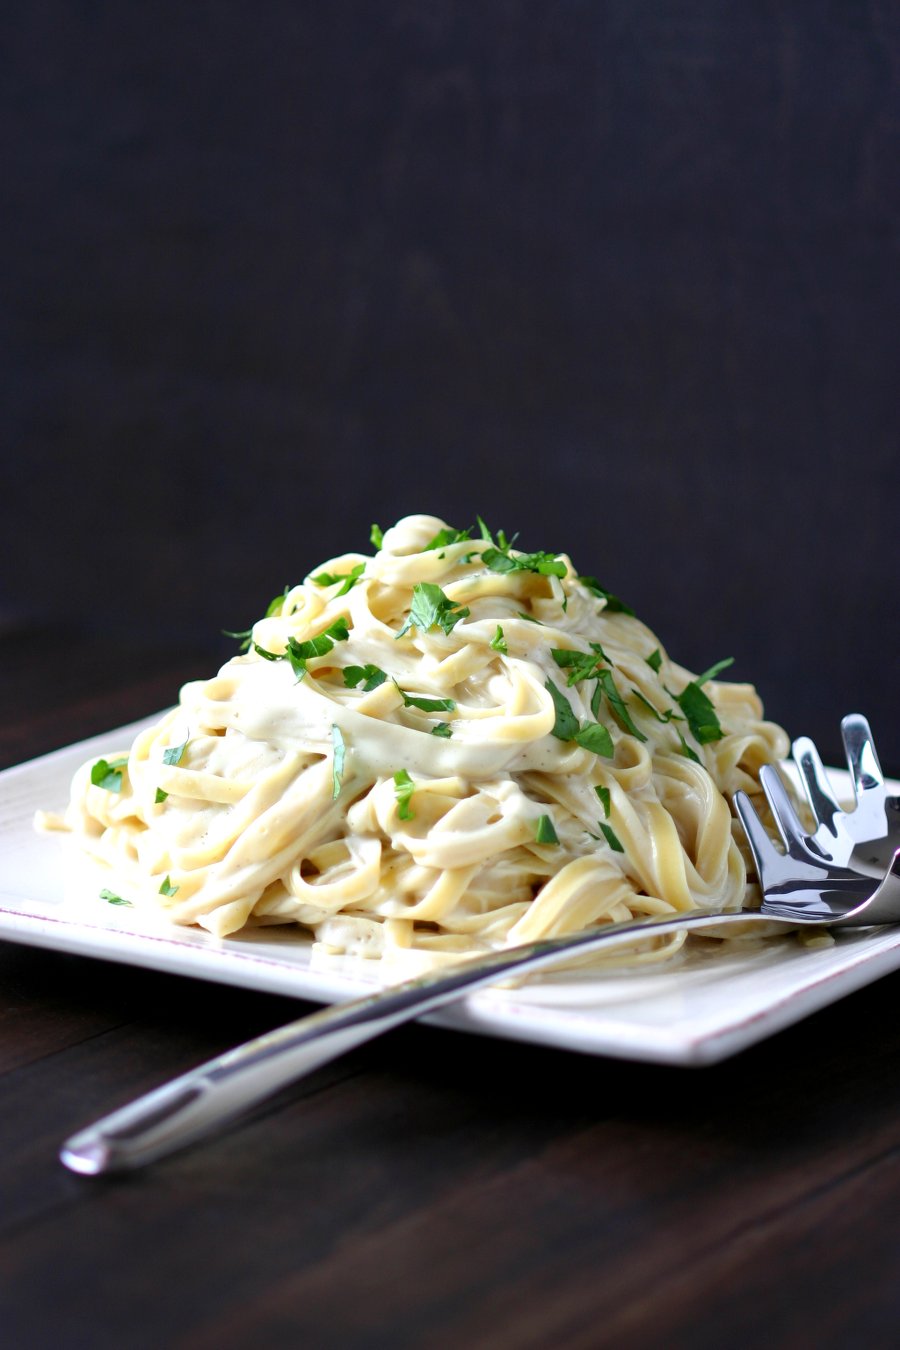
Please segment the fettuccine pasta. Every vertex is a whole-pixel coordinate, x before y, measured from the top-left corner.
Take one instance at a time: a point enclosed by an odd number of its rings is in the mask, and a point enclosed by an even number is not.
[[[412,515],[385,532],[373,557],[352,552],[333,559],[275,601],[245,637],[245,648],[209,680],[186,684],[177,707],[123,748],[78,770],[64,819],[55,820],[110,869],[110,898],[163,907],[176,924],[200,925],[222,938],[253,924],[295,924],[312,933],[321,951],[390,959],[416,954],[425,963],[637,916],[742,905],[748,880],[728,800],[737,788],[758,795],[760,766],[786,753],[786,733],[764,718],[753,687],[716,680],[721,666],[697,678],[671,660],[650,630],[592,578],[580,578],[565,554],[524,553],[487,530],[457,532],[434,517]]]

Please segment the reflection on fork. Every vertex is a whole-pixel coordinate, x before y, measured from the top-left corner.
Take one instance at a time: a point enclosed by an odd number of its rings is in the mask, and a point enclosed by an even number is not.
[[[849,865],[871,876],[883,876],[900,842],[900,797],[888,795],[868,721],[860,714],[851,714],[842,719],[842,735],[848,767],[854,787],[855,805],[849,810],[843,810],[836,801],[816,747],[807,736],[794,741],[792,751],[815,822],[815,831],[806,837],[809,846],[840,865]],[[764,770],[765,778],[770,779],[775,770]]]

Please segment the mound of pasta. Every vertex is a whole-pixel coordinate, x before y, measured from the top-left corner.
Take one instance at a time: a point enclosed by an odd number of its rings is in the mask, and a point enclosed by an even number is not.
[[[638,916],[742,905],[748,877],[728,799],[738,787],[758,795],[760,766],[787,753],[786,733],[764,718],[753,686],[717,680],[727,661],[695,676],[672,661],[648,627],[592,577],[579,576],[566,554],[526,553],[484,526],[458,532],[434,517],[416,515],[373,535],[374,556],[352,553],[334,558],[274,601],[243,639],[243,649],[210,680],[185,685],[178,705],[130,746],[81,767],[62,825],[111,870],[106,899],[162,906],[177,924],[198,924],[221,937],[258,924],[300,924],[326,951],[380,958],[416,952],[438,959]]]

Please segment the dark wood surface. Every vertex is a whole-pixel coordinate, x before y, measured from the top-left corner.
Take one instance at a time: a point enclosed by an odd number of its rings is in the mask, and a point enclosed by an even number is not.
[[[884,1346],[897,1344],[900,1194],[900,975],[891,976],[722,1066],[694,1072],[599,1060],[422,1027],[410,1027],[339,1061],[238,1128],[130,1178],[97,1181],[71,1176],[55,1159],[59,1143],[72,1129],[209,1056],[298,1013],[294,1002],[2,942],[0,949],[0,1343],[12,1350],[124,1347],[317,1347]],[[0,640],[0,756],[9,764],[165,705],[182,679],[205,669],[201,651],[173,657],[135,645],[116,652],[35,633]]]

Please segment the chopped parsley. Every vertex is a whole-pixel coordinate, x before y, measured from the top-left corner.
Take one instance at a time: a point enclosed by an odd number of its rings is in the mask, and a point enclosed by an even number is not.
[[[275,615],[281,613],[284,601],[292,588],[291,586],[285,586],[282,594],[275,597],[271,600],[267,608],[265,617],[267,618]]]
[[[415,817],[411,807],[410,800],[415,790],[415,785],[406,770],[401,770],[394,773],[393,778],[395,795],[398,805],[398,817],[402,820],[410,820]]]
[[[714,706],[709,698],[700,687],[698,682],[692,681],[675,698],[681,709],[695,738],[701,745],[721,739],[723,734]]]
[[[180,886],[171,884],[170,876],[167,875],[161,885],[158,893],[166,897],[172,897],[177,894]]]
[[[676,732],[678,736],[682,754],[696,763],[700,764],[702,762],[696,752],[689,746],[681,732],[676,727]]]
[[[423,551],[428,551],[444,548],[452,544],[469,540],[471,536],[471,529],[457,530],[449,526],[440,530],[424,547]]]
[[[519,611],[517,616],[522,619],[540,626],[543,626],[541,620],[523,611]]]
[[[551,734],[564,741],[573,740],[578,732],[579,728],[578,721],[567,698],[549,678],[545,683],[545,688],[550,694],[554,704],[556,715]]]
[[[631,717],[617,687],[611,669],[604,668],[597,671],[597,679],[614,713],[629,733],[642,742],[646,742],[647,738],[645,734],[638,729]]]
[[[172,747],[168,747],[163,753],[162,761],[164,765],[175,766],[179,764],[183,756],[189,740],[189,735],[180,745]]]
[[[383,532],[379,526],[373,523],[370,529],[370,543],[379,551],[383,546]]]
[[[625,853],[624,847],[618,838],[611,826],[601,820],[598,825],[611,849],[616,852]]]
[[[596,676],[601,662],[611,664],[610,660],[599,643],[592,642],[590,654],[570,649],[551,649],[551,656],[558,666],[568,671],[567,683],[570,687],[577,683]]]
[[[614,745],[608,729],[599,723],[586,724],[579,729],[574,737],[575,742],[582,747],[596,754],[611,758],[614,754]]]
[[[546,844],[559,845],[559,839],[551,818],[549,815],[545,814],[540,816],[536,823],[535,834],[535,841],[539,844]]]
[[[128,757],[126,756],[109,761],[101,758],[92,767],[90,777],[91,784],[118,795],[122,790],[123,772],[128,763]]]
[[[610,789],[608,787],[596,784],[594,789],[603,807],[605,817],[608,819],[610,815],[611,801]]]
[[[320,634],[311,639],[300,641],[293,637],[289,637],[285,653],[271,653],[254,642],[252,647],[263,658],[270,661],[288,660],[299,681],[306,675],[307,662],[311,659],[325,655],[331,651],[337,641],[346,641],[349,637],[349,629],[346,618],[342,616],[336,620]]]
[[[447,597],[437,584],[425,582],[414,585],[410,612],[403,626],[395,635],[395,639],[399,639],[414,626],[422,635],[434,627],[439,627],[448,635],[459,621],[470,614],[469,608],[461,608]]]
[[[345,688],[355,688],[361,684],[364,692],[370,692],[385,682],[388,677],[385,671],[373,664],[367,663],[362,666],[353,665],[344,668],[343,673]]]
[[[673,720],[684,720],[679,713],[677,713],[673,707],[662,714],[638,689],[632,689],[632,693],[658,721],[665,724]]]
[[[105,888],[99,891],[99,897],[112,905],[126,907],[133,907],[132,902],[124,898]]]
[[[442,738],[450,738],[452,734],[451,728],[449,724],[445,722],[441,722],[432,727],[430,734]]]
[[[606,602],[605,607],[606,611],[610,613],[620,612],[634,617],[635,611],[618,597],[602,587],[596,578],[588,576],[578,576],[579,582],[595,595]]]
[[[653,653],[645,659],[647,665],[657,674],[660,670],[662,662],[662,656],[661,651],[658,647]]]
[[[456,703],[452,698],[434,699],[409,695],[405,693],[395,679],[394,683],[403,700],[404,707],[414,707],[426,712],[449,711],[456,711]]]
[[[734,664],[734,658],[732,657],[720,660],[702,674],[696,677],[694,683],[701,686],[708,681],[716,679],[721,672]]]
[[[340,794],[345,758],[345,744],[341,731],[337,725],[333,723],[331,731],[333,750],[332,781],[332,799],[336,800]]]
[[[162,789],[157,787],[155,794],[155,804],[161,804],[168,798],[169,793]]]
[[[567,575],[567,566],[557,555],[546,552],[523,553],[513,556],[508,551],[494,547],[489,547],[481,552],[481,559],[490,570],[502,574],[517,572],[529,572],[542,575],[550,575],[563,578]]]
[[[508,649],[501,624],[497,624],[494,636],[490,639],[489,646],[494,650],[504,655],[508,655]]]
[[[361,577],[365,569],[365,562],[355,565],[347,574],[334,574],[324,571],[312,577],[313,582],[321,587],[336,585],[339,581],[343,583],[337,593],[336,599],[347,594]]]

